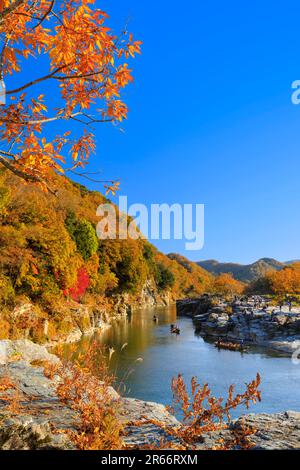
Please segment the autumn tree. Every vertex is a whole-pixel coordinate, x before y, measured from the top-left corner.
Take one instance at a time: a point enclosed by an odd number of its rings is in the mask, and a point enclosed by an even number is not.
[[[96,0],[0,0],[0,30],[2,41],[0,52],[0,78],[3,92],[4,82],[6,87],[6,104],[0,107],[0,120],[2,143],[0,151],[0,163],[15,174],[27,181],[41,184],[49,189],[51,176],[55,172],[62,173],[66,171],[78,172],[88,161],[95,148],[93,129],[96,124],[107,122],[117,123],[126,118],[128,110],[120,95],[122,89],[134,80],[127,59],[140,52],[141,41],[133,41],[132,35],[124,31],[117,37],[107,25],[107,14],[94,6]],[[107,187],[115,186],[108,182]]]
[[[295,263],[286,267],[280,271],[271,271],[266,274],[266,278],[270,287],[271,293],[272,293],[278,296],[283,296],[287,294],[300,294],[300,263]]]
[[[239,281],[234,279],[232,275],[227,273],[224,273],[219,275],[219,276],[215,278],[214,283],[213,289],[217,294],[226,295],[237,295],[242,293],[245,287],[243,283]]]

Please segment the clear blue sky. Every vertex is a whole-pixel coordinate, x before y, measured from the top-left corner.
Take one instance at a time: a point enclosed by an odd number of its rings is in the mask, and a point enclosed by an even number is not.
[[[299,214],[300,192],[300,107],[291,104],[291,83],[300,77],[299,1],[253,0],[247,3],[239,1],[167,0],[100,0],[97,5],[111,14],[110,24],[118,31],[130,17],[129,30],[143,42],[143,54],[133,62],[135,83],[125,91],[125,99],[130,109],[129,119],[123,126],[125,134],[110,126],[103,125],[97,129],[97,163],[90,165],[90,169],[101,168],[105,178],[121,178],[121,195],[128,195],[129,203],[204,203],[206,207],[205,248],[199,252],[184,252],[184,242],[157,242],[157,246],[165,252],[177,251],[195,260],[214,258],[222,261],[251,262],[260,257],[273,257],[283,260],[300,258],[300,218]]]

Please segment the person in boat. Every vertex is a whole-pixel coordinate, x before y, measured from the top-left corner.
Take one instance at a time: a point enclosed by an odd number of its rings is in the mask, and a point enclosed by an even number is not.
[[[156,315],[153,316],[153,321],[156,322],[158,322],[158,319]]]
[[[173,334],[178,334],[176,335],[180,334],[180,330],[178,326],[177,325],[173,325],[173,327],[171,331]]]

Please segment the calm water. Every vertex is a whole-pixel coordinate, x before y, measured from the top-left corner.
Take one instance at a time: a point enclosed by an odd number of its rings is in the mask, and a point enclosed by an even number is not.
[[[185,318],[176,318],[175,306],[168,308],[135,312],[130,318],[114,324],[112,328],[100,334],[95,337],[99,344],[113,347],[116,351],[112,358],[111,369],[116,374],[119,383],[124,382],[126,386],[126,395],[145,400],[170,404],[171,398],[170,384],[172,377],[181,372],[188,381],[193,376],[197,376],[199,383],[209,383],[214,394],[218,396],[225,396],[230,384],[235,383],[238,391],[244,390],[243,384],[255,378],[257,371],[262,375],[262,402],[251,409],[256,412],[273,412],[291,409],[300,410],[300,365],[294,365],[290,359],[279,354],[261,349],[254,349],[246,353],[236,352],[216,349],[213,344],[206,342],[195,334],[192,320]],[[181,336],[170,335],[170,323],[177,323],[181,330]],[[77,352],[83,352],[90,340],[85,338],[77,346]],[[158,325],[153,322],[154,312],[159,318]],[[122,346],[126,343],[127,347],[121,351]],[[143,362],[137,361],[141,357]]]

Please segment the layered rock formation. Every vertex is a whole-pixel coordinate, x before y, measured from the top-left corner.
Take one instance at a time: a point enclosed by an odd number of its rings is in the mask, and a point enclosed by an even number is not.
[[[272,348],[292,355],[300,345],[300,309],[293,308],[290,312],[288,306],[283,308],[268,306],[266,299],[254,297],[244,300],[237,300],[233,303],[219,300],[218,302],[213,301],[211,297],[205,296],[198,299],[179,301],[177,303],[178,314],[192,317],[195,323],[196,328],[199,333],[204,336],[220,337],[232,341],[242,341],[246,343]]]

